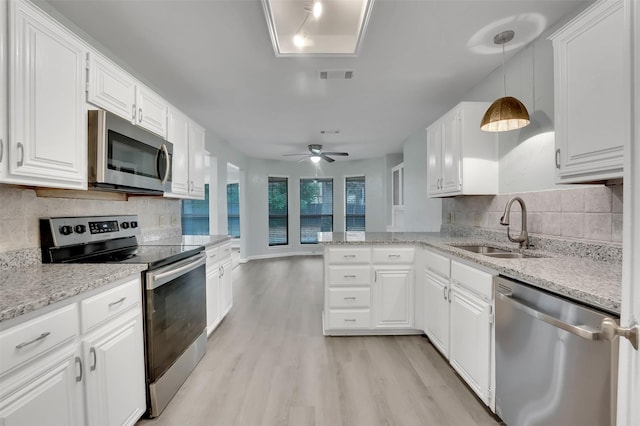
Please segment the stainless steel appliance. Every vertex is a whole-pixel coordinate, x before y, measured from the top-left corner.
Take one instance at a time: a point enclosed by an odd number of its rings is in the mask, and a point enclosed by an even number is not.
[[[43,263],[137,263],[147,265],[148,269],[142,273],[142,284],[144,321],[148,416],[155,417],[160,414],[206,352],[206,279],[204,247],[183,245],[138,245],[137,236],[140,232],[138,218],[133,215],[118,216],[40,218],[41,247]]]
[[[508,426],[541,426],[568,425],[593,426],[615,425],[618,346],[617,341],[604,340],[600,330],[603,319],[610,315],[509,279],[498,276],[495,280],[496,296],[495,337],[496,345],[496,412]]]
[[[169,192],[171,188],[171,165],[173,150],[173,144],[109,112],[100,110],[91,110],[88,114],[88,172],[89,186],[100,189],[131,193],[156,193]]]

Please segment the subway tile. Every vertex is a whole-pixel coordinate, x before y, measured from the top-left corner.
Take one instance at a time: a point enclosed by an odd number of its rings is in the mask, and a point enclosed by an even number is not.
[[[531,200],[533,205],[531,210],[538,212],[560,212],[562,209],[562,190],[553,190],[551,191],[543,191],[529,194],[528,196]],[[527,200],[525,198],[525,203]]]
[[[561,204],[563,212],[584,212],[584,188],[579,188],[577,189],[570,189],[561,191]]]
[[[560,236],[562,228],[562,213],[541,213],[541,225],[542,233],[548,235]]]
[[[623,213],[623,185],[615,185],[611,187],[612,193],[612,213]]]
[[[527,215],[527,226],[530,233],[534,233],[538,234],[542,233],[542,228],[541,224],[542,218],[540,213],[532,213]]]
[[[562,236],[574,238],[583,238],[584,234],[584,213],[562,213]]]
[[[612,231],[612,215],[608,213],[589,213],[584,215],[584,238],[603,241],[611,241]]]
[[[623,214],[612,214],[612,225],[611,240],[614,242],[623,242]]]
[[[585,213],[611,213],[612,209],[612,192],[609,187],[601,186],[602,187],[585,188],[585,194],[584,198],[585,204]]]

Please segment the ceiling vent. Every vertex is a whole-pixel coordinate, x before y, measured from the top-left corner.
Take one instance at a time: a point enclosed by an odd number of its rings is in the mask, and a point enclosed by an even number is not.
[[[341,80],[346,79],[353,79],[354,70],[323,70],[319,72],[320,80],[332,80],[337,79]]]

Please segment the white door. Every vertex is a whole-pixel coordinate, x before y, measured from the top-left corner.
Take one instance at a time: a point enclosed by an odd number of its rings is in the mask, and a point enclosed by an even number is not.
[[[206,284],[206,297],[207,327],[207,335],[211,334],[220,321],[221,317],[221,302],[220,298],[221,288],[220,290],[221,273],[218,262],[211,266],[207,265]]]
[[[425,323],[426,333],[434,346],[448,359],[449,357],[449,311],[450,305],[448,299],[448,284],[445,280],[434,275],[428,271],[425,271]]]
[[[7,66],[7,32],[5,26],[0,32],[0,105],[3,109],[8,105],[7,90],[8,85]],[[7,171],[8,149],[8,131],[7,114],[3,112],[0,116],[0,182],[3,179]],[[0,22],[7,23],[7,0],[0,0]]]
[[[187,115],[170,106],[168,118],[168,141],[173,144],[172,167],[172,193],[178,195],[188,195],[189,185],[189,121]]]
[[[6,397],[0,398],[0,425],[13,426],[79,426],[84,424],[82,417],[83,413],[82,400],[82,367],[78,351],[74,349],[45,358],[43,364],[39,361],[33,362],[22,375],[17,384],[17,391],[8,393]],[[2,393],[8,389],[0,389]],[[15,381],[12,386],[16,385]]]
[[[202,199],[205,199],[204,174],[205,136],[205,129],[191,121],[189,124],[189,177],[190,185],[189,192],[190,196]]]
[[[412,275],[413,271],[410,267],[405,269],[385,270],[375,270],[374,290],[373,295],[375,328],[406,328],[413,327],[413,306]]]
[[[625,156],[624,175],[624,222],[622,302],[621,324],[628,327],[633,324],[637,326],[640,321],[640,254],[640,189],[640,41],[640,4],[636,1],[626,1],[625,5],[632,30],[630,38],[632,49],[628,50],[632,59],[633,102],[632,109],[635,113],[630,121],[630,141],[627,145]],[[620,351],[618,401],[618,425],[640,425],[640,353],[625,339],[620,339]]]
[[[135,123],[148,130],[159,135],[164,139],[167,135],[167,116],[168,104],[157,94],[146,87],[139,84],[136,87],[136,116]]]
[[[461,191],[461,123],[460,110],[456,109],[443,118],[442,135],[442,151],[443,155],[442,162],[442,179],[440,187],[443,193],[453,193]]]
[[[88,423],[91,426],[102,425],[106,426],[133,425],[142,415],[146,409],[144,353],[141,313],[138,309],[124,315],[91,335],[83,341],[83,356],[85,364]]]
[[[442,126],[439,120],[427,129],[427,192],[430,196],[440,193],[441,191],[440,187],[442,174]]]
[[[37,8],[26,2],[10,1],[9,6],[10,38],[9,54],[12,59],[9,72],[9,127],[11,144],[9,148],[9,171],[11,182],[50,187],[87,189],[87,115],[85,109],[85,63],[86,51],[79,39]]]
[[[220,266],[220,286],[222,290],[221,295],[222,306],[221,313],[223,317],[229,312],[232,307],[233,303],[232,273],[232,262],[230,258],[222,262]]]
[[[135,113],[135,81],[131,76],[111,62],[96,52],[90,52],[89,57],[89,69],[87,89],[87,100],[91,103],[119,116],[129,121],[133,120]]]

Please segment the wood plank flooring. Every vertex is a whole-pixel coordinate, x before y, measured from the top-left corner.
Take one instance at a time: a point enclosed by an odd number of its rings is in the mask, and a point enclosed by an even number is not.
[[[234,307],[208,341],[208,352],[159,418],[139,421],[138,426],[201,426],[262,426],[279,425],[302,426],[338,426],[499,425],[491,413],[478,401],[424,336],[326,337],[322,336],[321,315],[323,302],[322,271],[322,256],[307,256],[253,261],[241,265],[233,271],[234,293]]]

